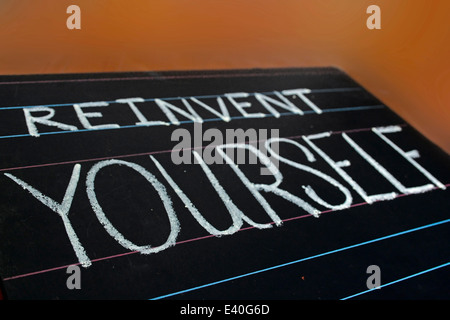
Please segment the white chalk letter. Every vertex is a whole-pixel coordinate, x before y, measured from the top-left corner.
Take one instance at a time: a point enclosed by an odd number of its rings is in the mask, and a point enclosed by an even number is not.
[[[314,156],[307,148],[300,144],[295,141],[289,139],[283,138],[272,138],[266,141],[266,147],[269,151],[272,156],[287,164],[296,168],[312,174],[326,181],[332,185],[337,188],[344,194],[345,198],[344,202],[342,204],[336,205],[331,204],[319,197],[312,187],[308,185],[303,187],[307,195],[312,199],[318,203],[330,209],[335,210],[340,210],[344,209],[349,208],[352,203],[352,197],[350,191],[346,188],[340,183],[331,177],[317,170],[310,167],[293,161],[280,156],[278,153],[272,150],[272,143],[285,142],[294,145],[300,149],[306,156],[307,160],[310,162],[315,162],[316,160]]]
[[[49,126],[54,126],[62,130],[73,131],[79,130],[76,126],[64,124],[62,123],[50,120],[55,114],[55,110],[51,108],[38,106],[39,107],[25,108],[23,109],[28,130],[30,135],[36,137],[40,136],[37,129],[35,123],[37,123]],[[48,114],[43,116],[38,117],[32,115],[32,112],[48,112]]]
[[[236,101],[235,98],[245,98],[249,97],[249,94],[244,92],[240,92],[242,93],[232,93],[224,94],[233,105],[244,117],[249,118],[259,118],[267,116],[263,113],[248,113],[243,109],[246,108],[251,107],[251,103],[247,101],[241,102]]]
[[[69,212],[80,175],[81,164],[76,164],[73,169],[72,175],[66,190],[62,203],[58,203],[23,181],[16,177],[6,172],[4,175],[11,179],[23,188],[31,193],[35,198],[48,207],[60,216],[62,220],[71,244],[79,261],[83,267],[88,267],[92,264],[85,252],[84,248],[81,244],[72,226],[68,217]]]
[[[250,224],[258,228],[270,228],[271,224],[259,224],[255,223],[247,217],[237,208],[212,172],[209,169],[197,152],[193,151],[194,156],[196,157],[197,161],[201,166],[207,177],[228,210],[230,214],[233,223],[227,230],[219,230],[209,223],[192,203],[183,191],[179,187],[157,160],[152,155],[150,157],[169,184],[174,190],[192,215],[203,228],[211,234],[218,237],[225,235],[230,235],[238,231],[241,227],[244,220]]]
[[[189,98],[200,106],[222,119],[223,121],[228,122],[231,120],[228,110],[226,106],[221,97],[217,97],[217,101],[219,105],[221,112],[222,113],[218,112],[209,106],[194,97]]]
[[[280,113],[271,106],[275,105],[290,112],[301,115],[303,115],[303,112],[296,106],[287,99],[287,98],[276,91],[274,91],[274,94],[281,100],[277,100],[260,93],[255,93],[255,98],[271,113],[277,118],[281,117],[280,116]]]
[[[395,150],[409,162],[426,177],[433,183],[438,187],[445,190],[446,189],[445,185],[438,180],[430,173],[418,163],[413,158],[418,158],[419,154],[417,150],[414,150],[406,152],[400,148],[382,133],[389,133],[398,132],[402,130],[400,126],[390,126],[388,127],[378,127],[372,128],[373,133],[374,132]],[[418,188],[422,188],[421,192],[427,191],[427,185]]]
[[[356,192],[369,204],[373,203],[375,201],[390,200],[395,198],[396,194],[395,192],[373,195],[367,195],[364,189],[345,172],[341,167],[349,166],[350,162],[347,160],[339,161],[337,162],[333,160],[323,151],[310,140],[319,139],[331,136],[330,132],[323,132],[325,133],[316,134],[302,137],[304,141],[322,157],[345,181],[349,183]]]
[[[311,93],[311,90],[306,88],[302,88],[304,89],[298,89],[286,90],[282,91],[283,96],[284,95],[296,95],[306,104],[314,111],[318,114],[322,114],[322,110],[307,97],[304,95]]]
[[[95,126],[91,125],[88,119],[86,118],[99,118],[104,116],[99,112],[85,112],[81,109],[83,108],[94,107],[101,107],[108,106],[108,103],[104,102],[88,102],[86,103],[74,104],[74,108],[78,117],[84,128],[89,129],[105,129],[120,128],[120,126],[116,124],[112,124],[96,125]]]
[[[261,194],[260,191],[269,192],[281,197],[293,203],[315,217],[319,217],[320,211],[310,205],[310,204],[285,190],[281,189],[278,186],[283,182],[283,177],[277,167],[269,158],[256,148],[254,146],[247,144],[225,144],[227,145],[218,146],[217,149],[221,155],[230,166],[266,212],[272,219],[277,226],[283,224],[280,218]],[[270,171],[275,179],[275,182],[271,184],[256,184],[251,182],[239,168],[235,162],[222,150],[225,148],[238,148],[247,149],[256,155],[260,160]]]
[[[161,121],[148,121],[147,119],[136,106],[135,103],[138,102],[142,102],[146,101],[142,98],[136,97],[138,98],[135,98],[117,99],[116,102],[120,103],[124,103],[128,104],[130,108],[136,116],[138,118],[139,122],[134,123],[137,125],[147,126],[164,125],[169,125],[169,123]]]
[[[171,246],[175,245],[177,236],[179,232],[180,228],[179,222],[173,208],[171,200],[168,195],[164,186],[149,172],[141,166],[133,163],[114,159],[99,162],[92,167],[88,173],[86,178],[87,194],[93,209],[99,221],[105,229],[119,244],[128,249],[134,251],[138,251],[144,254],[149,254],[158,252],[166,249]],[[157,247],[153,247],[149,245],[139,246],[125,238],[112,224],[106,216],[102,208],[97,199],[95,188],[95,179],[98,172],[103,168],[112,165],[124,165],[140,173],[153,187],[157,192],[162,201],[169,219],[170,227],[170,233],[165,243]]]
[[[434,185],[430,184],[425,185],[416,187],[407,188],[380,164],[366,152],[349,137],[346,133],[342,133],[343,138],[352,146],[352,148],[356,151],[368,162],[382,175],[394,186],[403,194],[409,194],[425,192],[434,188]]]
[[[155,99],[155,102],[165,114],[172,124],[177,125],[181,124],[180,123],[179,121],[172,111],[173,111],[185,117],[191,121],[193,122],[202,123],[203,119],[197,114],[185,99],[182,99],[183,104],[186,106],[190,113],[189,113],[184,110],[177,107],[176,106],[165,101],[160,99]]]

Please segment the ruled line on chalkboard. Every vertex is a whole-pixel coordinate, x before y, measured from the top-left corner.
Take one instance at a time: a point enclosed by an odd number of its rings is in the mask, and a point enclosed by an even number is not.
[[[109,130],[115,130],[135,128],[143,128],[157,126],[162,126],[160,125],[125,125],[115,128],[82,129],[75,130],[44,132],[38,134],[42,136],[45,135],[51,135],[73,133],[102,131]],[[349,107],[338,108],[322,109],[322,113],[344,112],[355,111],[359,111],[381,109],[385,108],[385,105],[373,105],[369,106],[365,106]],[[0,136],[0,139],[20,138],[27,137],[33,137],[29,134],[16,134],[12,135]],[[224,121],[220,118],[211,118],[207,119],[203,119],[203,122],[207,122]],[[234,117],[230,117],[230,120],[249,119],[254,119],[243,116],[236,116]],[[288,116],[299,115],[291,112],[284,112],[279,114],[281,118],[281,116]],[[180,124],[184,124],[195,123],[191,120],[186,120],[184,121],[179,121]],[[312,110],[307,110],[302,112],[305,114],[312,114],[316,113]],[[265,118],[275,117],[274,115],[270,114],[266,114]]]
[[[291,265],[321,257],[340,252],[359,247],[381,241],[403,235],[429,228],[444,224],[450,222],[450,219],[446,219],[437,222],[391,234],[366,241],[347,246],[337,249],[299,259],[288,262],[270,267],[239,275],[221,280],[194,287],[160,296],[149,299],[150,300],[158,300],[193,291],[212,286],[235,280],[254,275],[273,270],[285,267]]]
[[[199,99],[209,99],[221,97],[223,98],[226,97],[225,94],[219,94],[213,95],[197,95],[189,96],[173,97],[169,97],[153,98],[143,99],[144,102],[154,102],[155,100],[172,101],[194,98]],[[0,107],[0,111],[6,110],[23,109],[39,107],[53,107],[51,108],[60,107],[73,106],[74,104],[85,103],[83,102],[76,102],[72,103],[50,104],[29,105],[21,106]],[[359,87],[347,87],[343,88],[330,88],[314,89],[310,89],[312,93],[324,93],[343,92],[362,91],[363,89]],[[257,92],[265,95],[275,95],[274,91],[267,92]],[[118,102],[114,100],[109,101],[101,101],[109,104]],[[248,93],[249,96],[253,96],[257,93]]]
[[[162,150],[139,153],[119,155],[93,158],[73,160],[58,162],[31,165],[15,167],[3,168],[0,169],[0,172],[13,171],[17,170],[26,169],[45,167],[59,165],[65,165],[69,164],[89,162],[96,161],[100,161],[112,159],[118,159],[132,157],[147,156],[157,154],[161,154],[175,152],[180,151],[180,149],[169,149],[167,150]],[[357,132],[368,131],[372,129],[372,127],[367,128],[360,128],[344,130],[334,131],[330,131],[330,134],[336,134]],[[207,147],[214,147],[208,144],[207,146],[187,147],[183,150],[194,150],[203,149]],[[287,136],[281,138],[292,139],[296,139],[300,138],[305,135],[296,135],[294,136]],[[254,141],[248,141],[248,143],[257,143],[262,142],[268,139],[261,139]],[[404,123],[402,124],[398,124],[392,125],[403,127],[408,125]]]
[[[65,269],[71,265],[80,265],[80,262],[70,264],[41,270],[18,275],[4,278],[3,281],[8,281],[40,274],[58,270]],[[139,251],[130,251],[122,253],[103,257],[90,260],[92,263],[107,260],[118,258],[129,255],[139,253]],[[209,234],[211,235],[202,236],[176,242],[175,245],[185,244],[187,243],[213,238],[216,236]],[[282,223],[301,219],[310,217],[314,217],[309,214],[306,214],[298,216],[284,219],[283,218]],[[361,206],[370,205],[366,202],[361,202],[350,205],[348,209]],[[240,232],[255,229],[254,225],[240,229],[236,232]],[[321,211],[320,215],[339,211],[337,210],[328,209],[328,210]],[[403,194],[399,194],[395,196],[395,200],[397,198],[414,195],[405,193]],[[430,190],[439,190],[439,187],[435,187]],[[273,221],[267,223],[272,225],[275,223]],[[375,200],[374,203],[383,201],[381,200]],[[450,182],[444,186],[450,187]]]
[[[141,77],[128,77],[98,78],[76,79],[63,79],[41,80],[35,80],[13,81],[6,81],[0,82],[0,85],[8,85],[31,84],[48,84],[55,83],[92,82],[125,81],[148,80],[160,80],[181,79],[204,78],[217,78],[240,77],[245,76],[249,77],[260,76],[268,76],[291,75],[289,74],[296,75],[292,71],[291,73],[277,72],[279,73],[265,74],[261,73],[243,74],[222,74],[200,75],[160,75]]]
[[[119,81],[151,80],[159,80],[182,79],[220,78],[241,77],[253,77],[264,76],[268,77],[277,76],[284,76],[304,74],[306,69],[304,68],[300,70],[275,71],[264,73],[260,72],[236,73],[225,73],[195,74],[173,75],[156,74],[152,76],[144,76],[114,77],[96,78],[74,79],[61,79],[39,80],[6,81],[0,82],[0,85],[36,84],[41,84],[73,82],[86,82]]]
[[[429,268],[425,270],[421,271],[405,277],[389,282],[378,287],[360,292],[340,299],[343,300],[347,300],[370,292],[394,284],[422,275],[442,268],[450,266],[450,262],[447,262],[434,267]]]

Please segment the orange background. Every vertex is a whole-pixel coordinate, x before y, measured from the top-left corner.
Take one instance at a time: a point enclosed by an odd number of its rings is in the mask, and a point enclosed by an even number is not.
[[[341,68],[429,138],[450,153],[450,35],[450,1],[446,0],[263,0],[144,0],[0,0],[0,74],[76,73],[82,72],[138,71],[283,67],[334,66]],[[68,30],[65,25],[68,15],[65,8],[76,3],[81,9],[81,30]],[[381,30],[366,29],[367,8],[371,3],[381,7]]]

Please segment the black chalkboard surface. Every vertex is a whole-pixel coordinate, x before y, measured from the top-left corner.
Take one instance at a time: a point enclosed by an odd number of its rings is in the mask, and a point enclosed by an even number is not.
[[[450,206],[447,189],[450,185],[450,163],[448,155],[428,140],[342,71],[334,68],[295,68],[289,69],[7,76],[0,77],[0,269],[4,299],[429,299],[450,298]]]

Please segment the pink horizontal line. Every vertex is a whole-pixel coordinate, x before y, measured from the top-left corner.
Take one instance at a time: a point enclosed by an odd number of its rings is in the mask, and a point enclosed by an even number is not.
[[[114,78],[110,77],[106,78],[98,78],[76,79],[66,79],[44,80],[36,80],[12,81],[8,81],[0,82],[0,85],[32,84],[46,84],[51,83],[74,82],[90,82],[113,81],[122,81],[145,80],[153,80],[176,79],[203,78],[208,78],[219,77],[223,78],[232,77],[242,77],[265,76],[294,75],[297,74],[302,73],[305,71],[300,72],[292,71],[288,71],[284,72],[262,73],[249,73],[209,74],[205,74],[177,75],[160,75],[140,77],[120,77]]]
[[[93,158],[85,159],[73,160],[61,162],[50,163],[33,165],[17,167],[7,168],[0,169],[0,172],[17,170],[21,169],[25,169],[43,167],[58,165],[63,165],[68,164],[88,162],[95,161],[110,160],[108,159],[122,158],[142,156],[155,154],[168,153],[177,151],[181,151],[183,149],[171,149],[169,150],[151,151],[149,152],[130,154],[113,156]],[[192,150],[196,149],[205,148],[208,146],[200,146],[202,147],[197,147],[185,148],[185,150]]]
[[[333,131],[332,134],[350,133],[360,132],[363,131],[367,131],[372,129],[372,126],[371,128],[353,129],[338,131]],[[405,123],[403,124],[397,124],[392,126],[397,126],[404,127],[408,125]]]
[[[75,160],[71,160],[67,161],[33,165],[4,168],[0,169],[0,172],[11,171],[25,169],[44,167],[58,165],[63,165],[68,164],[88,162],[95,161],[100,161],[117,158],[122,158],[142,156],[180,151],[182,149],[172,149],[168,150],[153,151],[140,153],[121,155],[103,157],[84,159]],[[373,128],[361,128],[359,129],[353,129],[338,131],[334,131],[330,133],[337,134],[345,132],[357,132],[368,131]],[[201,146],[197,147],[185,148],[185,150],[203,149],[211,145]],[[295,136],[289,136],[283,138],[292,139],[296,139],[300,138],[305,135],[297,135]],[[268,140],[266,139],[260,139],[262,140],[250,141],[247,143],[254,143]],[[401,124],[398,126],[406,126],[406,124]]]
[[[64,269],[71,265],[80,265],[80,262],[71,264],[37,271],[19,275],[8,277],[3,279],[3,281],[13,280],[16,279],[35,275],[49,272]],[[137,253],[140,251],[132,251],[123,253],[94,259],[92,259],[91,262],[96,262],[120,257]],[[183,244],[215,237],[214,235],[208,235],[176,242],[175,245]],[[300,219],[309,217],[313,216],[309,214],[283,219],[282,222],[286,222]],[[352,204],[349,208],[367,205],[367,202],[362,202],[360,203]],[[241,228],[238,232],[254,229],[256,228],[253,226],[248,226],[250,227]],[[335,212],[335,210],[329,209],[330,210],[325,210],[320,213],[321,215],[327,213]],[[413,195],[414,194],[398,194],[395,198]],[[450,183],[444,185],[449,188]],[[436,187],[430,190],[440,189]],[[378,200],[374,202],[380,202],[383,200]],[[267,224],[274,224],[274,222],[271,222]]]
[[[43,167],[58,165],[72,164],[75,163],[106,160],[116,158],[122,158],[140,156],[155,154],[162,153],[167,153],[173,151],[171,150],[164,150],[160,151],[154,151],[142,153],[131,154],[114,156],[85,159],[73,160],[60,162],[41,164],[24,166],[7,168],[0,169],[0,172],[17,170],[24,169]]]
[[[37,271],[23,274],[9,277],[3,279],[3,281],[6,281],[35,275],[49,272],[64,269],[71,265],[80,265],[80,262],[71,264]],[[91,260],[91,262],[96,262],[120,257],[137,253],[140,251],[131,251],[119,254],[103,257]],[[205,235],[207,236],[198,237],[177,242],[174,244],[177,245],[196,241],[216,237],[213,235]],[[282,220],[284,222],[304,218],[312,216],[308,214],[304,215],[295,217]],[[239,229],[238,232],[254,229],[255,227],[252,226]],[[328,210],[321,213],[330,212],[333,210]],[[274,224],[274,222],[271,222],[267,224]]]

